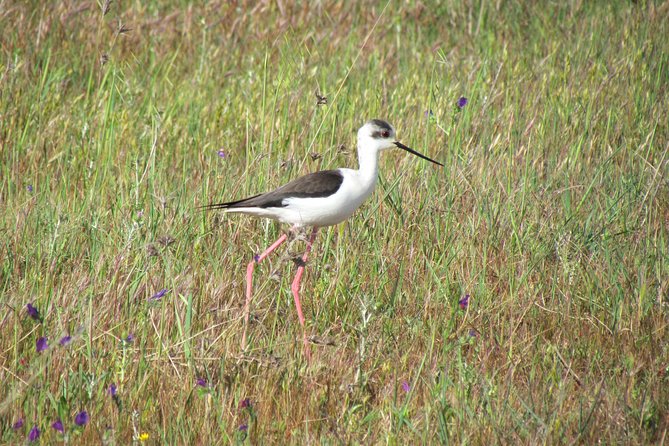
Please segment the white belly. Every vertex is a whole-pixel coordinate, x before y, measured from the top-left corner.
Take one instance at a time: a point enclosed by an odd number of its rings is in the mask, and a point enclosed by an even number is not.
[[[282,222],[301,226],[328,226],[337,224],[349,218],[371,194],[374,190],[376,181],[364,181],[357,175],[357,171],[342,169],[346,175],[344,181],[336,193],[330,196],[314,198],[292,198],[284,200],[283,215],[276,218]]]

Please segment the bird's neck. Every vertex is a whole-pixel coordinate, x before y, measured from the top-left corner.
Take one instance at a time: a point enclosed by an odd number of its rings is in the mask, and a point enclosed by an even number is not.
[[[379,153],[375,150],[365,150],[361,149],[359,144],[358,149],[358,157],[359,165],[358,174],[361,181],[371,187],[376,183],[378,175],[378,161]]]

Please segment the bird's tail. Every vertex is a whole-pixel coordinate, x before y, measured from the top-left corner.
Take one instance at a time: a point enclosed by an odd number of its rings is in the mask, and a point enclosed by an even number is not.
[[[263,194],[259,194],[254,196],[245,198],[243,199],[229,202],[219,203],[213,203],[206,205],[197,207],[205,211],[212,210],[222,210],[241,207],[246,207],[249,201]]]

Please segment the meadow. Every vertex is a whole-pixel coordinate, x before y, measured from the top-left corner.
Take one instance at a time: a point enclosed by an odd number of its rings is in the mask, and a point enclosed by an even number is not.
[[[517,0],[309,2],[72,1],[0,1],[0,444],[113,444],[668,444],[669,434],[669,1],[521,1]],[[199,206],[256,194],[318,169],[356,166],[356,130],[371,117],[390,121],[402,142],[445,164],[443,169],[396,150],[382,154],[378,189],[348,222],[320,231],[303,279],[302,298],[313,357],[306,360],[289,284],[304,243],[298,241],[257,266],[247,351],[241,351],[246,263],[287,229],[270,221],[199,210]]]

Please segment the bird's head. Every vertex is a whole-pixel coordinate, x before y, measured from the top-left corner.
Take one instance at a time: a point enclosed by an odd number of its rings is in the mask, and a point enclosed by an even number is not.
[[[400,148],[419,157],[441,166],[442,164],[429,158],[410,148],[396,140],[395,128],[387,122],[379,119],[372,119],[363,125],[358,132],[358,144],[359,150],[379,152],[378,151],[395,148]]]

